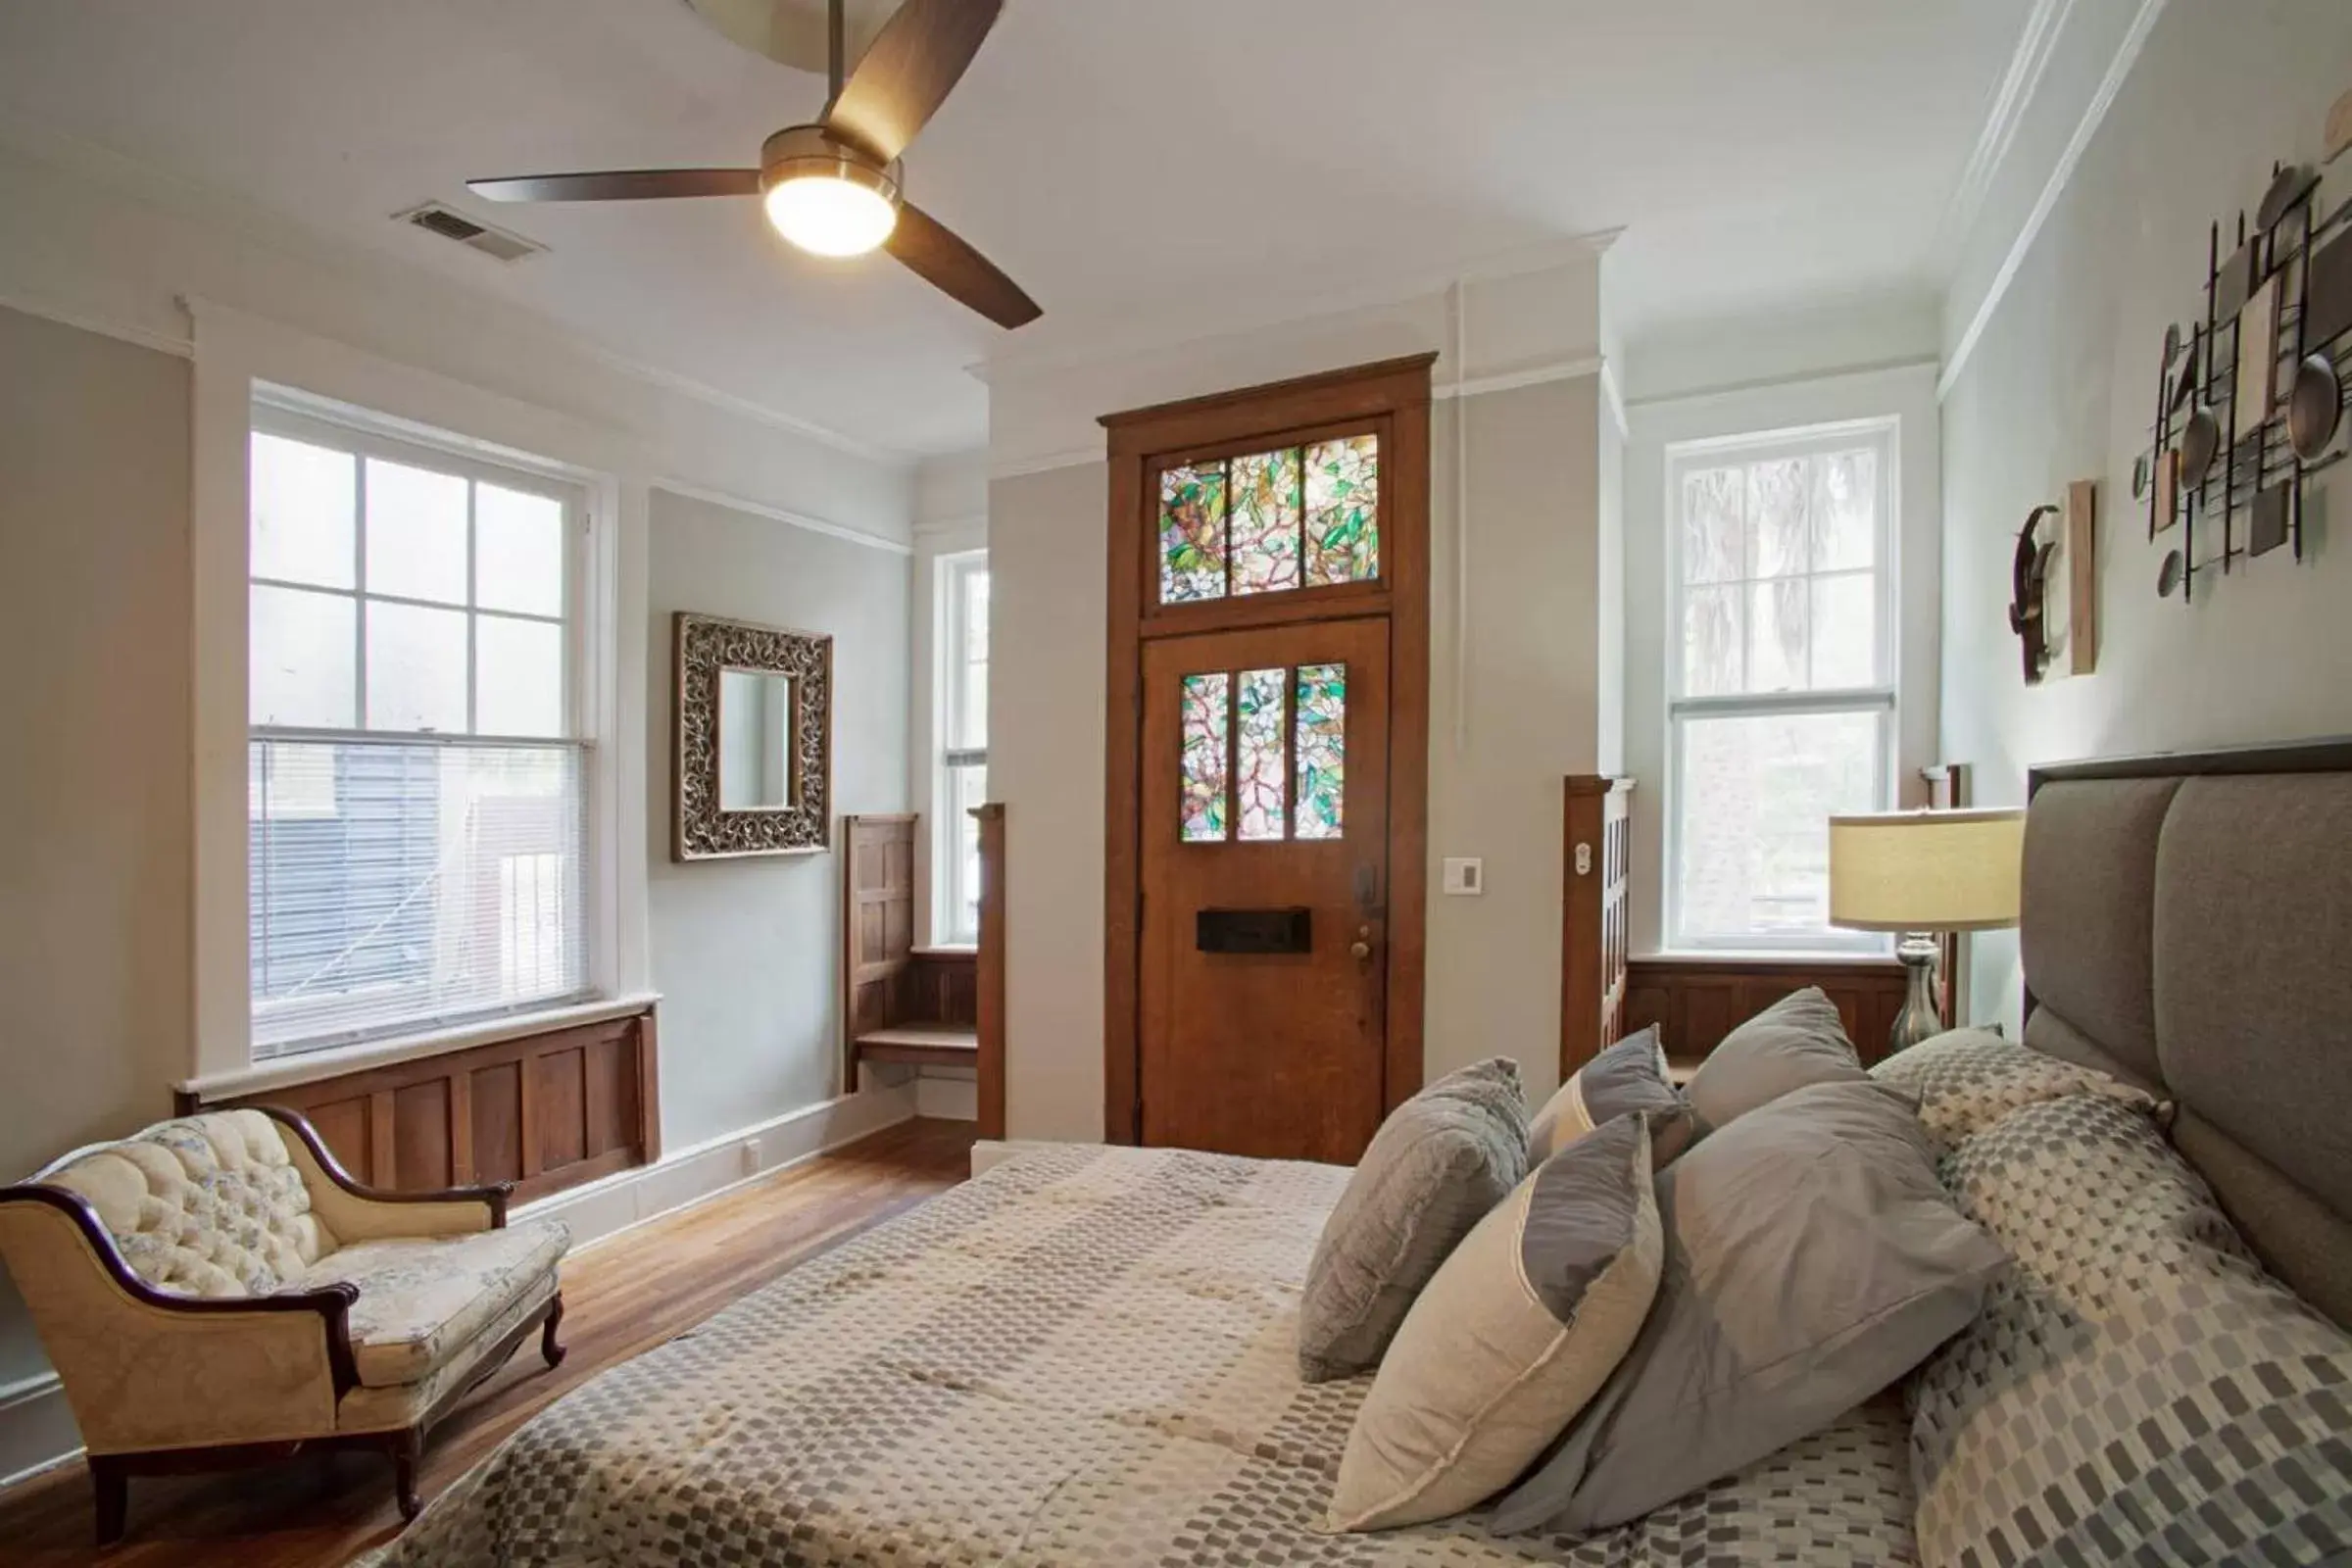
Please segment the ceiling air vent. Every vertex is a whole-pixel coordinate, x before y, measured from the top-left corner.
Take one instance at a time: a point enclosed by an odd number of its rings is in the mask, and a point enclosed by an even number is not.
[[[444,206],[432,202],[394,215],[395,219],[490,256],[502,262],[512,262],[545,251],[547,247],[518,235],[481,223]]]

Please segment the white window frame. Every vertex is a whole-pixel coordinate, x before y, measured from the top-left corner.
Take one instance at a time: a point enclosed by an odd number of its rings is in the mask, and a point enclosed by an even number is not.
[[[477,696],[468,603],[467,730],[461,735],[375,729],[368,725],[366,615],[355,614],[354,712],[350,728],[248,724],[247,741],[543,748],[576,751],[581,784],[581,892],[582,984],[573,991],[448,1018],[426,1015],[374,1028],[321,1034],[260,1055],[248,1045],[253,1065],[271,1069],[416,1032],[471,1028],[509,1018],[575,1007],[594,999],[600,956],[596,884],[598,761],[590,698],[594,666],[589,495],[580,483],[534,466],[489,461],[405,430],[395,435],[355,410],[325,411],[267,387],[256,387],[247,435],[272,435],[351,454],[358,460],[378,459],[555,500],[563,508],[564,677],[563,736],[510,737],[477,732],[469,722]],[[335,595],[355,602],[425,603],[368,592],[367,577],[367,516],[354,514],[355,576],[348,590],[248,575],[246,584]]]
[[[1889,810],[1894,800],[1901,699],[1900,419],[1889,416],[1671,443],[1665,447],[1666,672],[1663,921],[1666,951],[1714,955],[1862,956],[1888,954],[1891,938],[1880,933],[1689,933],[1684,927],[1681,893],[1684,726],[1688,720],[1768,714],[1867,713],[1876,715],[1878,763],[1873,810]],[[1696,697],[1686,695],[1682,489],[1686,470],[1815,455],[1866,446],[1880,455],[1876,571],[1879,684],[1851,689]]]
[[[934,672],[933,799],[937,804],[931,837],[934,945],[946,947],[973,946],[978,938],[977,926],[965,927],[958,916],[976,903],[978,889],[965,886],[964,839],[977,828],[956,807],[956,776],[962,767],[988,765],[988,747],[967,748],[950,744],[959,737],[965,701],[966,583],[971,575],[989,571],[989,553],[984,549],[941,555],[934,560]]]

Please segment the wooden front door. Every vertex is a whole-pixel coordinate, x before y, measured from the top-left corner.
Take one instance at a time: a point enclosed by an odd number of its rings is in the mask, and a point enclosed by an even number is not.
[[[1388,886],[1389,622],[1367,617],[1154,640],[1144,653],[1140,1011],[1142,1142],[1257,1156],[1353,1162],[1384,1116],[1386,895]]]
[[[1110,1141],[1353,1163],[1386,1113],[1421,1086],[1427,843],[1429,355],[1108,416],[1108,585],[1103,995],[1104,1130]]]

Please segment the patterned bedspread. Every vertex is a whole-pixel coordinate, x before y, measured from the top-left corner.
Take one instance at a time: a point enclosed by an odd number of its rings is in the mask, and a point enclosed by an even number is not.
[[[1549,1562],[1611,1568],[1798,1563],[1820,1568],[1913,1563],[1906,1430],[1898,1405],[1885,1397],[1757,1467],[1622,1529],[1591,1538],[1491,1538],[1479,1515],[1388,1534],[1332,1537],[1319,1530],[1332,1478],[1368,1378],[1307,1388],[1296,1376],[1294,1337],[1298,1292],[1320,1227],[1348,1175],[1343,1169],[1160,1151],[1053,1148],[1015,1157],[973,1182],[798,1269],[679,1339],[610,1371],[554,1404],[441,1497],[375,1560],[383,1568],[616,1568],[632,1564],[1154,1565],[1231,1564],[1446,1565]]]

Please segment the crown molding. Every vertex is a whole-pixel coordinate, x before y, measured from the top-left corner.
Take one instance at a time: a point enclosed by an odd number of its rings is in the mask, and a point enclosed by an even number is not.
[[[1241,310],[1226,301],[1199,298],[1123,329],[1089,332],[1076,322],[1032,350],[1009,340],[991,357],[965,368],[975,378],[989,385],[1087,368],[1291,324],[1303,323],[1438,296],[1458,283],[1492,283],[1600,260],[1626,230],[1612,227],[1491,253],[1446,268],[1426,267],[1363,278],[1351,285],[1323,286],[1310,292],[1254,293]]]
[[[1016,455],[990,462],[988,475],[991,481],[1013,478],[1070,467],[1102,463],[1106,460],[1106,444],[1098,443],[1092,446],[1024,456]]]
[[[194,358],[194,336],[164,333],[128,320],[93,314],[43,297],[0,290],[0,307],[183,359]]]
[[[2132,24],[2119,43],[2107,71],[2081,117],[2073,136],[2052,169],[2036,200],[1944,365],[1936,392],[1939,401],[1950,394],[2003,300],[2134,65],[2165,7],[2166,0],[2142,0]]]
[[[710,487],[668,477],[658,477],[648,481],[648,489],[765,518],[827,537],[904,557],[912,556],[914,545]]]
[[[1985,121],[1936,226],[1934,254],[1946,272],[1955,264],[1958,250],[1977,221],[1993,182],[2011,150],[2021,122],[2040,83],[2076,0],[2034,0],[2009,63],[1987,110]]]
[[[0,113],[0,149],[180,221],[219,228],[223,218],[234,224],[238,240],[336,271],[363,264],[423,288],[450,292],[567,347],[614,372],[752,421],[873,463],[910,468],[924,454],[873,442],[625,354],[543,311],[447,273],[427,269],[394,251],[317,228],[247,197],[74,135]],[[151,331],[93,318],[89,329],[183,355],[189,346],[156,338]],[[75,325],[62,310],[26,305],[23,308]]]

